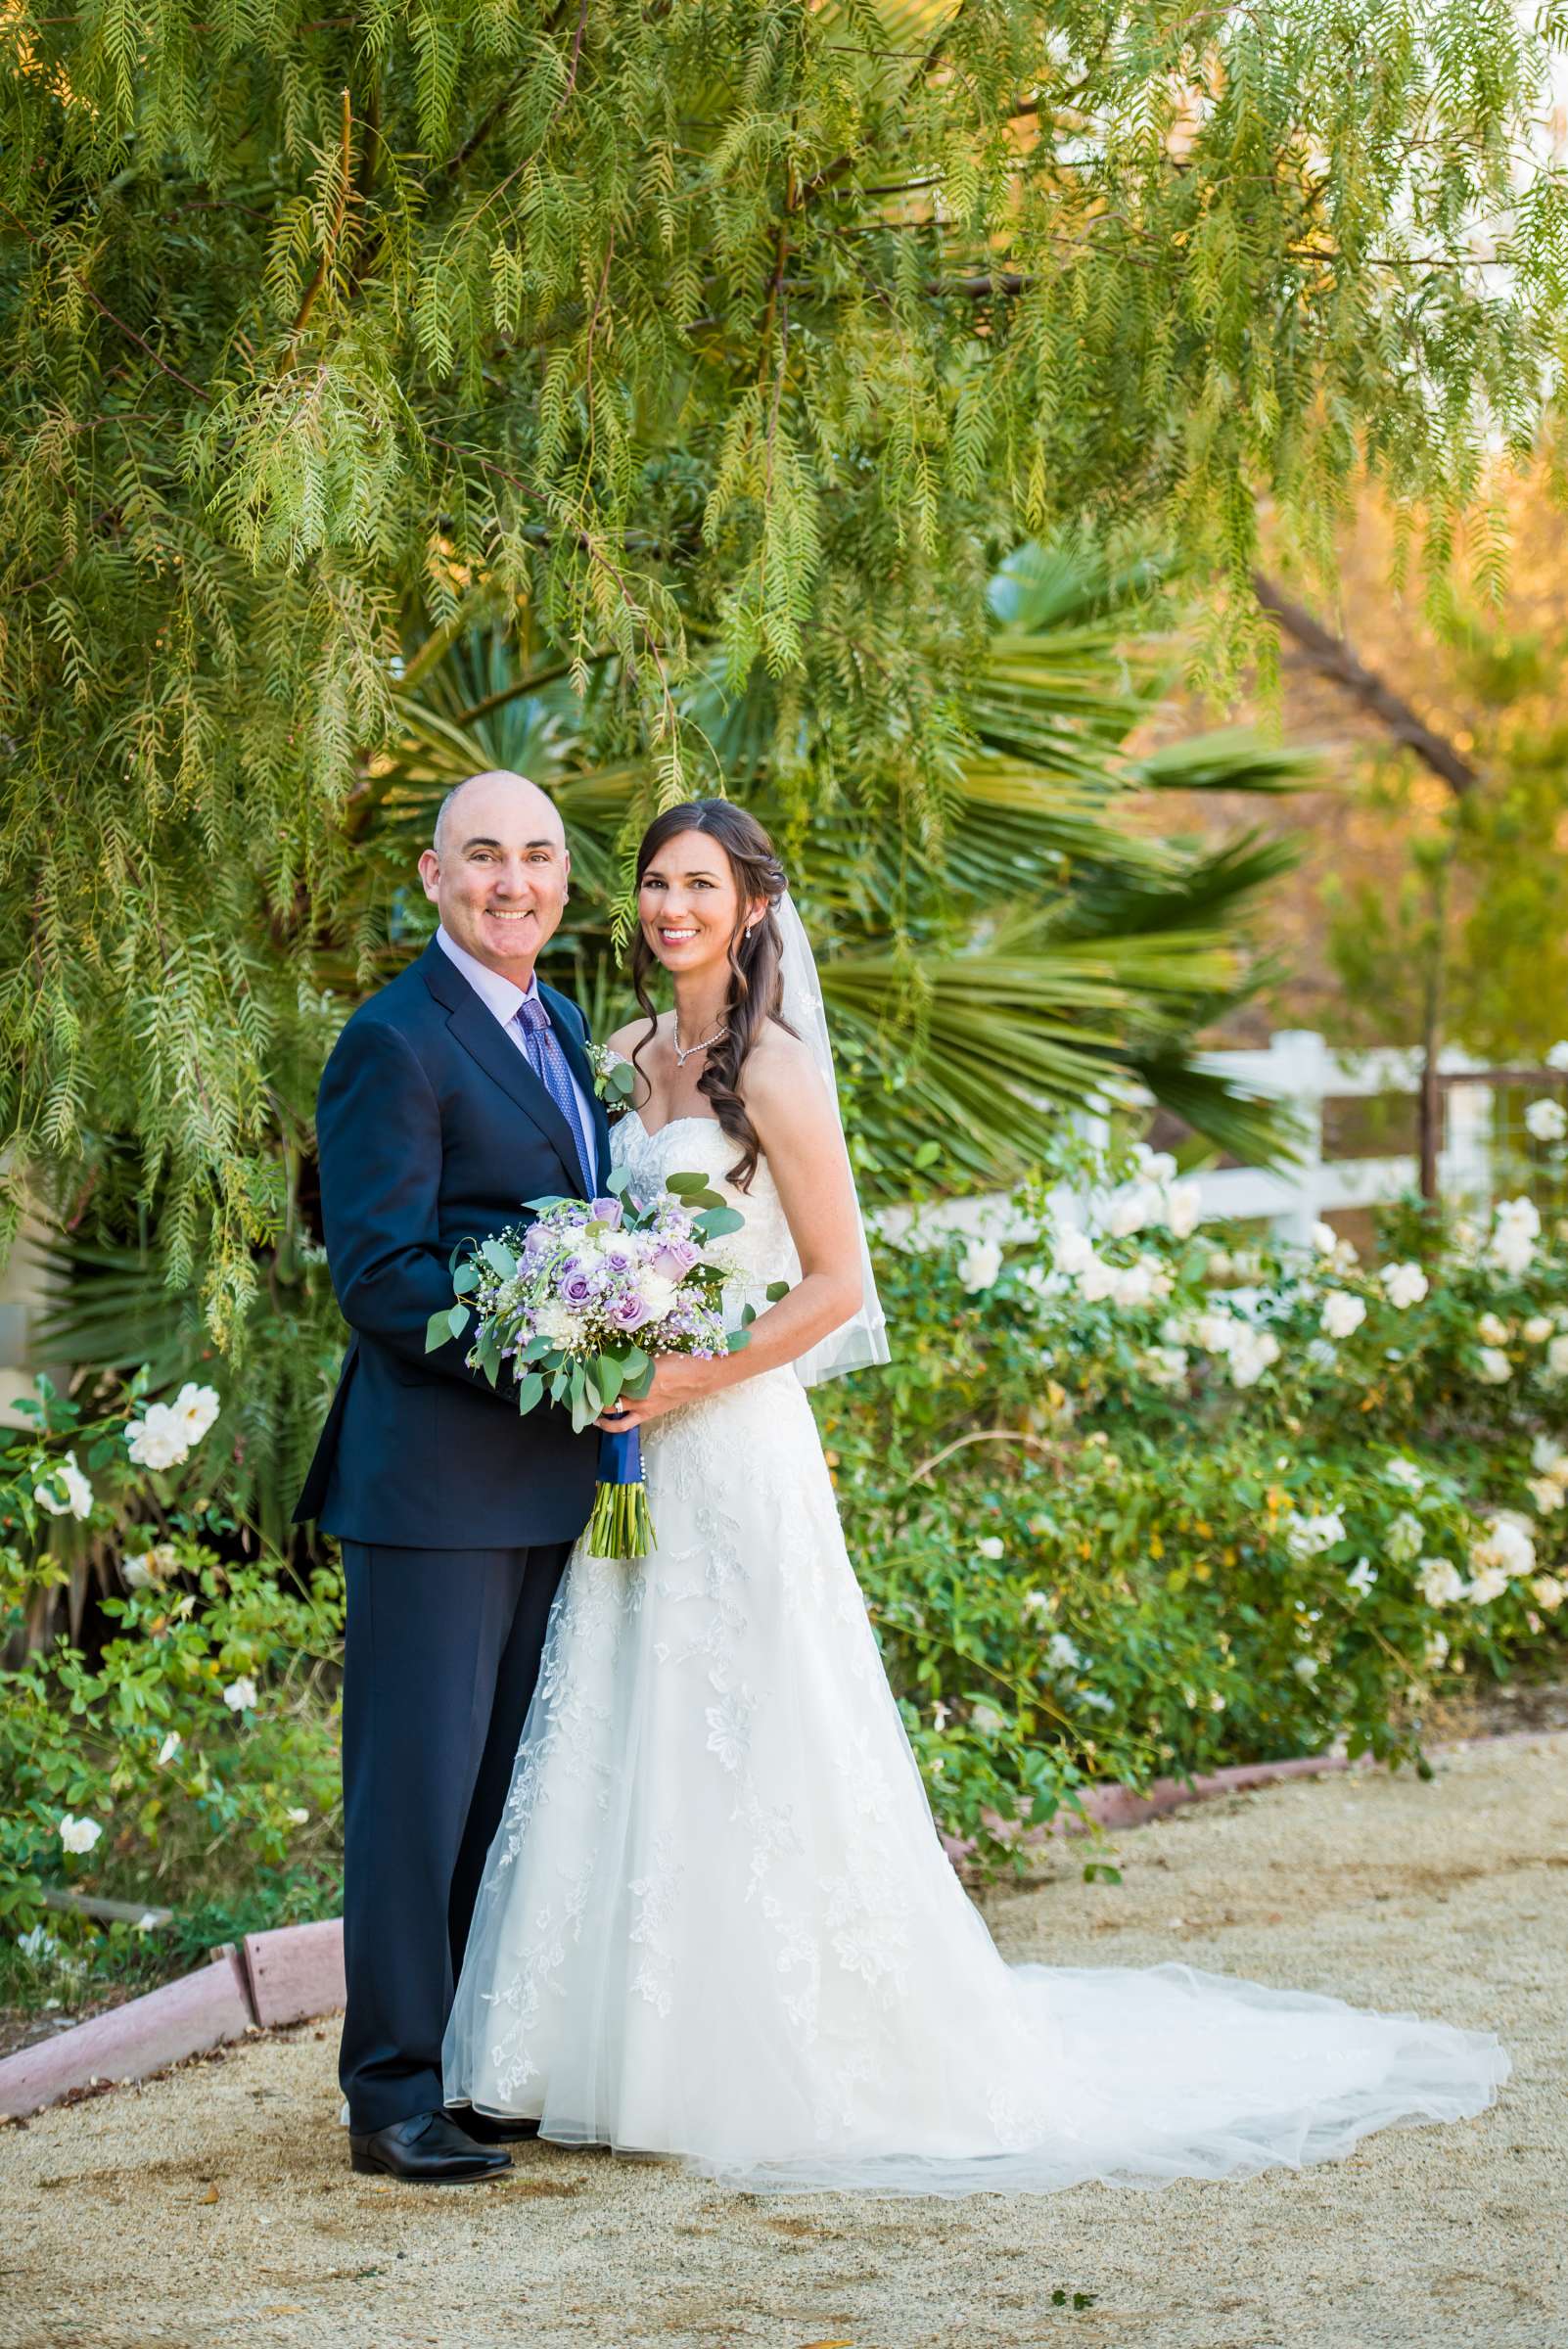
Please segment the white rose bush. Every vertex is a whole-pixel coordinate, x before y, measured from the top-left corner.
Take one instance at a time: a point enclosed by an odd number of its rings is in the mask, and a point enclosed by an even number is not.
[[[222,1486],[222,1462],[208,1441],[223,1417],[218,1390],[193,1378],[153,1397],[143,1372],[104,1406],[61,1394],[44,1378],[18,1408],[26,1425],[0,1434],[0,1601],[9,1659],[0,1671],[0,1952],[14,1952],[38,1923],[44,1887],[73,1885],[161,1907],[185,1903],[189,1917],[159,1954],[146,1938],[65,1919],[53,1940],[79,1970],[78,1942],[98,1969],[142,1975],[229,1934],[230,1911],[203,1909],[235,1879],[253,1887],[254,1905],[239,1928],[332,1906],[339,1876],[330,1826],[337,1810],[337,1661],[342,1619],[340,1577],[324,1568],[307,1586],[254,1543],[205,1488]],[[92,1635],[30,1637],[75,1571],[78,1620],[93,1592]],[[310,1819],[329,1821],[319,1884],[303,1881],[297,1811],[307,1803]]]
[[[1146,1153],[1085,1206],[1041,1190],[1015,1202],[1007,1239],[976,1284],[964,1242],[936,1229],[878,1255],[878,1280],[898,1342],[887,1372],[816,1395],[854,1560],[934,1803],[952,1846],[985,1866],[1015,1863],[1023,1835],[1098,1778],[1125,1782],[1344,1747],[1426,1771],[1422,1741],[1438,1700],[1464,1684],[1563,1671],[1568,1629],[1568,1247],[1524,1195],[1434,1224],[1412,1201],[1388,1212],[1365,1258],[1325,1223],[1304,1248],[1280,1247],[1167,1214],[1175,1172]]]

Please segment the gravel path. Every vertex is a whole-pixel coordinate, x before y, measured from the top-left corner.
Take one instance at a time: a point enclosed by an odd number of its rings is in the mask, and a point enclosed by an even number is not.
[[[1499,2031],[1516,2066],[1496,2106],[1474,2122],[1379,2133],[1344,2163],[1143,2194],[1087,2187],[1055,2197],[903,2203],[834,2197],[758,2200],[721,2193],[663,2164],[524,2146],[508,2183],[438,2193],[351,2176],[338,2126],[333,2024],[272,2036],[136,2090],[116,2090],[0,2132],[0,2343],[14,2349],[799,2349],[827,2342],[861,2349],[1564,2349],[1568,2342],[1568,1732],[1445,1755],[1431,1782],[1372,1770],[1210,1802],[1121,1837],[1123,1885],[1083,1884],[1069,1851],[1038,1887],[992,1897],[992,1925],[1007,1954],[1066,1963],[1142,1963],[1166,1958]]]

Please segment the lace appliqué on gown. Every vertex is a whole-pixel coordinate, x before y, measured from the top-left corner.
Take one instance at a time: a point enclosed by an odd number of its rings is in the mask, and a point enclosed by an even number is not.
[[[682,2156],[711,2176],[751,2188],[858,2188],[885,2192],[1052,2191],[1088,2180],[1142,2188],[1337,2158],[1376,2128],[1479,2114],[1512,2068],[1495,2036],[1167,1962],[1143,1969],[1004,1964],[944,1853],[842,1538],[831,1483],[805,1389],[787,1366],[663,1416],[643,1431],[656,1553],[629,1564],[575,1552],[557,1599],[504,1818],[490,1853],[443,2051],[448,2101],[538,2118],[545,2138]],[[765,1160],[745,1196],[726,1182],[734,1149],[712,1119],[680,1118],[649,1135],[633,1111],[616,1128],[616,1159],[650,1193],[673,1171],[701,1171],[742,1210],[734,1310],[801,1270]]]

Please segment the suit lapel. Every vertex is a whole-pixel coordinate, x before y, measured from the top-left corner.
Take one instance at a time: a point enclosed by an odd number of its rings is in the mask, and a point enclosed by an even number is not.
[[[510,1040],[487,1006],[433,938],[417,965],[431,992],[448,1013],[448,1029],[483,1071],[493,1080],[552,1143],[574,1193],[584,1179],[571,1124],[519,1047]],[[558,1026],[552,1006],[552,1026]]]

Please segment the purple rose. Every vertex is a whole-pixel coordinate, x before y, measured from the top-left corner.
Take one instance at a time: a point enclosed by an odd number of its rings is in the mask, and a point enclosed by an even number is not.
[[[589,1202],[592,1220],[605,1223],[613,1229],[620,1229],[623,1220],[623,1206],[619,1199],[611,1196],[595,1198]]]
[[[635,1261],[632,1253],[623,1248],[613,1248],[605,1251],[601,1260],[607,1271],[615,1275],[622,1275],[633,1269]]]
[[[620,1292],[608,1301],[607,1311],[609,1319],[619,1329],[629,1331],[639,1327],[648,1319],[648,1308],[642,1296],[633,1288]]]
[[[678,1283],[697,1261],[699,1250],[691,1241],[677,1238],[669,1240],[661,1247],[652,1260],[652,1267],[669,1281]]]
[[[594,1293],[594,1283],[589,1273],[579,1267],[576,1270],[567,1270],[558,1285],[560,1297],[572,1307],[579,1309],[590,1303]]]

